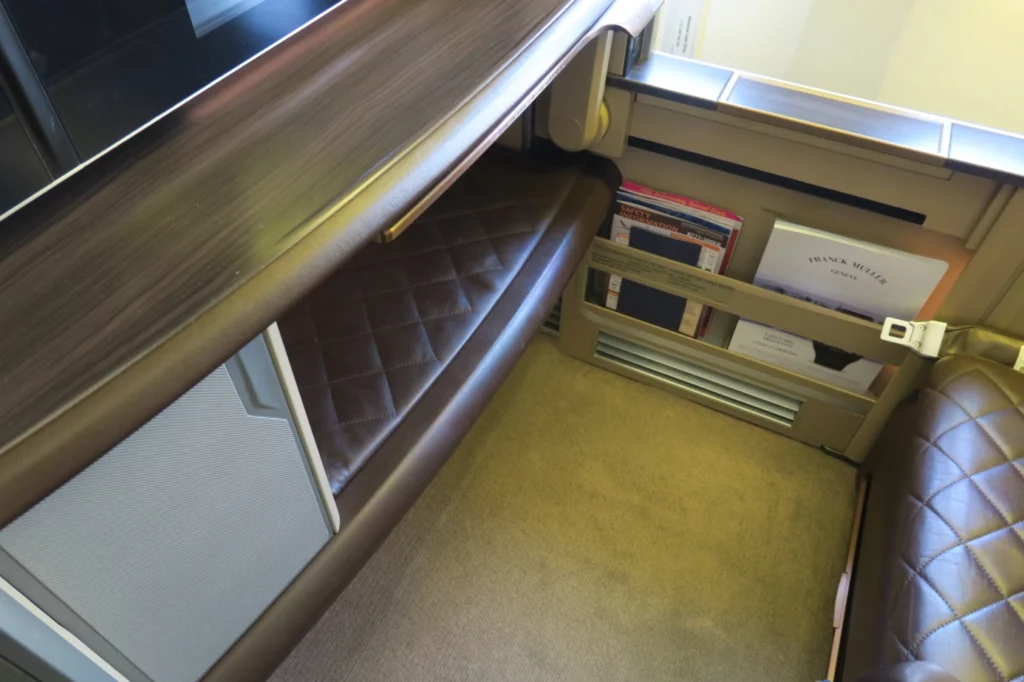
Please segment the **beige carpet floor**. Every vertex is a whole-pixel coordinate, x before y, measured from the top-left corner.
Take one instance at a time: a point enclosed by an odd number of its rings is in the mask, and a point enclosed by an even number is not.
[[[806,681],[824,678],[829,652],[834,591],[843,567],[854,500],[854,470],[798,443],[561,355],[550,341],[538,337],[440,475],[373,559],[276,673],[273,681],[567,680]]]

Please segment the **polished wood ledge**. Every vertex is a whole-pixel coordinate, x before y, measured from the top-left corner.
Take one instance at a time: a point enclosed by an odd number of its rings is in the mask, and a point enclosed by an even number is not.
[[[606,28],[642,29],[636,14],[658,3],[634,0],[347,0],[6,215],[0,222],[0,526],[4,525],[107,451],[239,349],[375,234],[415,212],[483,152],[590,39]]]

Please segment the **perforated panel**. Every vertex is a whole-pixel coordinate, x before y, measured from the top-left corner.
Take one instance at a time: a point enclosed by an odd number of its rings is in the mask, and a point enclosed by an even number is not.
[[[792,426],[801,407],[799,399],[727,374],[604,332],[599,332],[595,355],[615,363],[644,373],[689,391],[771,420],[784,426]]]
[[[222,366],[153,420],[0,533],[0,546],[52,593],[155,682],[183,682],[197,679],[218,659],[325,544],[330,532],[288,420],[249,416],[226,369]],[[14,586],[28,594],[33,586]]]

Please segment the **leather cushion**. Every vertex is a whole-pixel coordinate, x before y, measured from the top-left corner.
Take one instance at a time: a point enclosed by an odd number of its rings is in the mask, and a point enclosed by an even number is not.
[[[393,243],[368,245],[278,322],[333,493],[338,494],[444,369],[494,305],[544,234],[580,171],[578,166],[538,169],[525,160],[494,152],[484,156]]]
[[[1016,680],[1024,676],[1024,408],[1024,375],[992,361],[956,355],[937,363],[921,396],[913,457],[907,474],[901,482],[902,500],[893,521],[899,529],[896,555],[890,558],[890,630],[886,658],[890,663],[918,660],[934,663],[965,682]]]
[[[857,679],[856,682],[961,682],[936,666],[922,662],[910,662],[896,665],[883,670],[879,670]]]

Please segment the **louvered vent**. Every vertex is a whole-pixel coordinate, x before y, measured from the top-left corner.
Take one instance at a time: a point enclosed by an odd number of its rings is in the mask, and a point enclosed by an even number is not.
[[[698,364],[647,347],[600,331],[596,352],[597,356],[686,390],[787,426],[791,427],[801,406],[800,400],[776,391]]]
[[[542,325],[542,331],[553,336],[558,336],[560,331],[561,299],[560,297]]]

